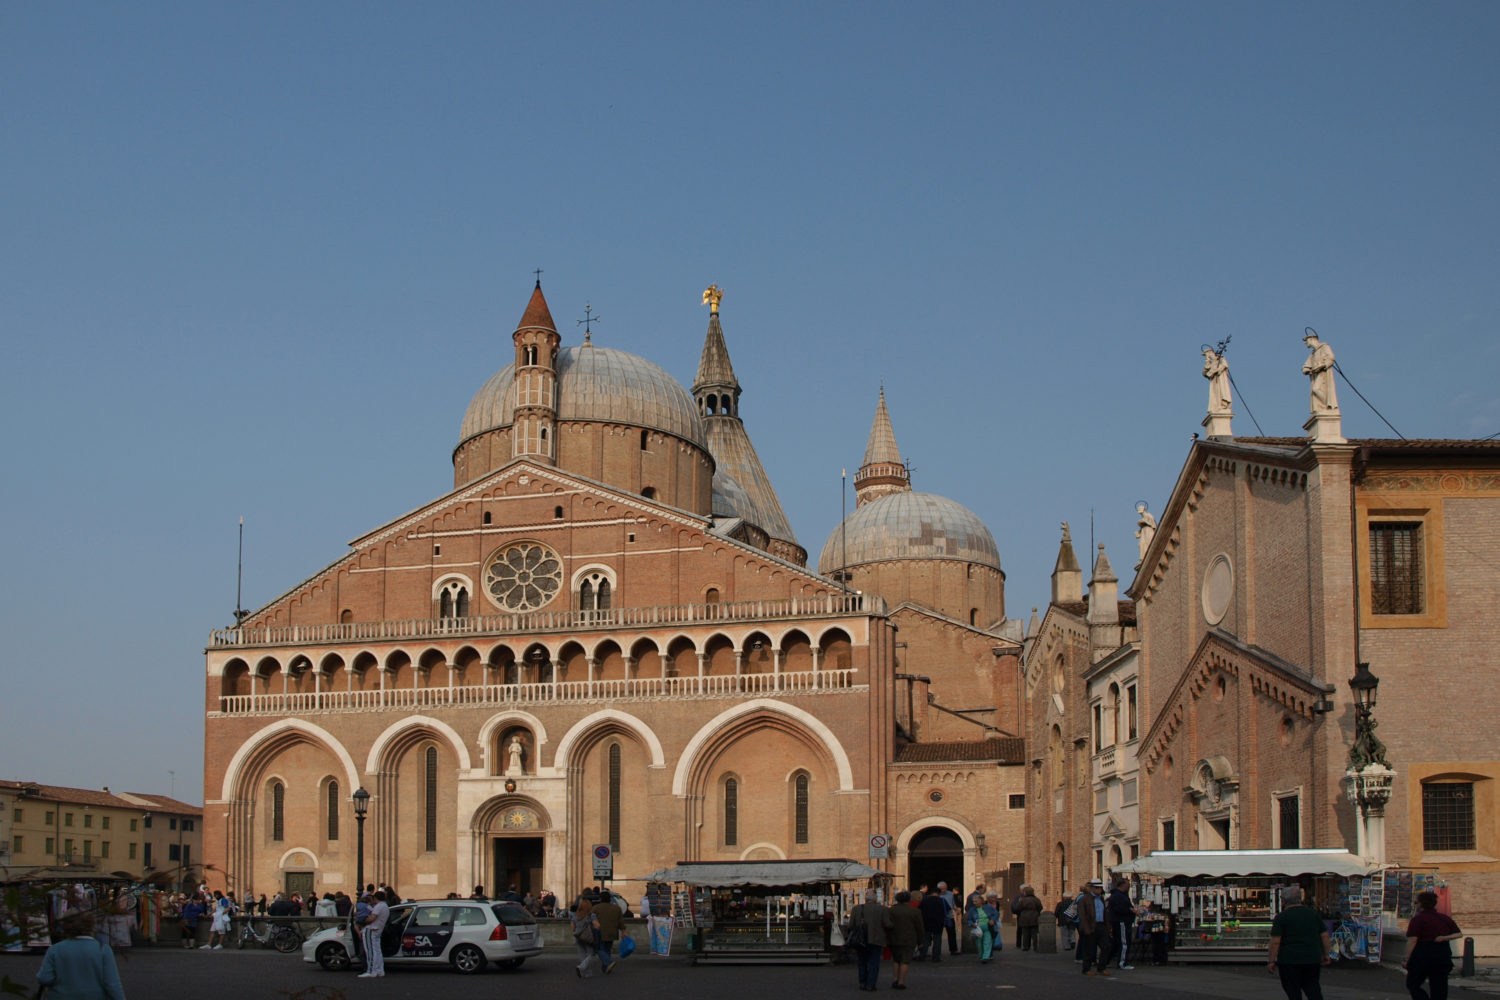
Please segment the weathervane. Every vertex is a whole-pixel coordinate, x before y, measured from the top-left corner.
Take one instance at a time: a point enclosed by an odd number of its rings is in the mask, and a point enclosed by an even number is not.
[[[586,303],[585,313],[585,317],[577,321],[576,325],[585,325],[585,344],[591,344],[591,323],[600,321],[600,316],[591,314],[591,304]]]
[[[702,304],[709,305],[712,314],[718,314],[719,308],[723,295],[722,290],[715,284],[708,287],[703,293]]]

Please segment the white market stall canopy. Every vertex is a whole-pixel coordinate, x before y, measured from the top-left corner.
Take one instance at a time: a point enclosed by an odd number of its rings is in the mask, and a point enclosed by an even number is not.
[[[1382,868],[1342,849],[1309,849],[1305,850],[1244,850],[1158,851],[1111,868],[1112,874],[1131,875],[1160,878],[1185,877],[1333,875],[1346,876],[1372,874]]]
[[[820,859],[814,860],[778,861],[682,862],[673,868],[663,869],[646,876],[647,881],[681,883],[699,887],[720,888],[742,886],[786,886],[859,880],[884,874],[875,868],[849,859]]]

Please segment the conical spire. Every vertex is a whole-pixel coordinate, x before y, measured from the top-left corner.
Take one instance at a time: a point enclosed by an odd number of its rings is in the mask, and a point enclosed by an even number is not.
[[[1091,625],[1113,625],[1119,622],[1118,605],[1118,583],[1105,552],[1104,543],[1099,543],[1098,552],[1089,586],[1089,595],[1087,619]]]
[[[867,466],[878,464],[901,464],[902,460],[890,419],[882,385],[880,389],[879,398],[862,465]]]
[[[532,295],[517,329],[532,328],[540,328],[556,331],[556,327],[545,299],[538,278]]]
[[[714,311],[710,315],[707,333],[692,391],[696,398],[703,389],[710,387],[731,389],[736,397],[741,388],[734,373],[723,334],[718,312]]]
[[[856,497],[857,506],[893,493],[910,491],[910,476],[900,454],[890,419],[882,386],[863,461],[855,477]]]

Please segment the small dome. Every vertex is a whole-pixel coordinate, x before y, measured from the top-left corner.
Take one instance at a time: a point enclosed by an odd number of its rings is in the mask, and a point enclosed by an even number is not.
[[[650,361],[627,352],[591,345],[561,348],[558,359],[557,419],[625,424],[668,433],[707,450],[705,430],[692,397],[670,374]],[[502,368],[484,384],[469,404],[461,427],[460,443],[485,432],[510,426],[515,406],[514,364]]]
[[[760,526],[756,518],[756,512],[754,504],[745,488],[731,475],[721,469],[716,471],[712,479],[712,510],[714,515],[739,518]]]
[[[831,534],[822,551],[818,564],[820,574],[877,561],[916,559],[945,559],[974,563],[1001,570],[999,551],[989,530],[976,514],[954,501],[930,494],[905,491],[890,494],[860,506]]]

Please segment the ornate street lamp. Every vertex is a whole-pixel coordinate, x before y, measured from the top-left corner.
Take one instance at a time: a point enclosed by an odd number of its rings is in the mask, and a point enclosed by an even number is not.
[[[1380,680],[1369,670],[1369,663],[1357,663],[1355,674],[1348,683],[1354,698],[1355,718],[1355,735],[1349,753],[1349,765],[1345,773],[1346,792],[1350,801],[1359,811],[1356,829],[1359,855],[1383,863],[1385,854],[1384,827],[1384,809],[1391,796],[1393,781],[1397,773],[1386,764],[1386,749],[1374,732],[1377,724],[1373,717]]]
[[[361,786],[352,795],[355,816],[357,823],[357,850],[356,877],[357,883],[354,897],[357,901],[364,888],[364,824],[367,816],[371,794]]]
[[[1350,766],[1357,771],[1371,764],[1386,765],[1384,744],[1373,734],[1377,724],[1373,718],[1373,711],[1376,705],[1379,680],[1370,670],[1368,663],[1358,663],[1354,677],[1348,683],[1355,698],[1355,738],[1350,753]]]

